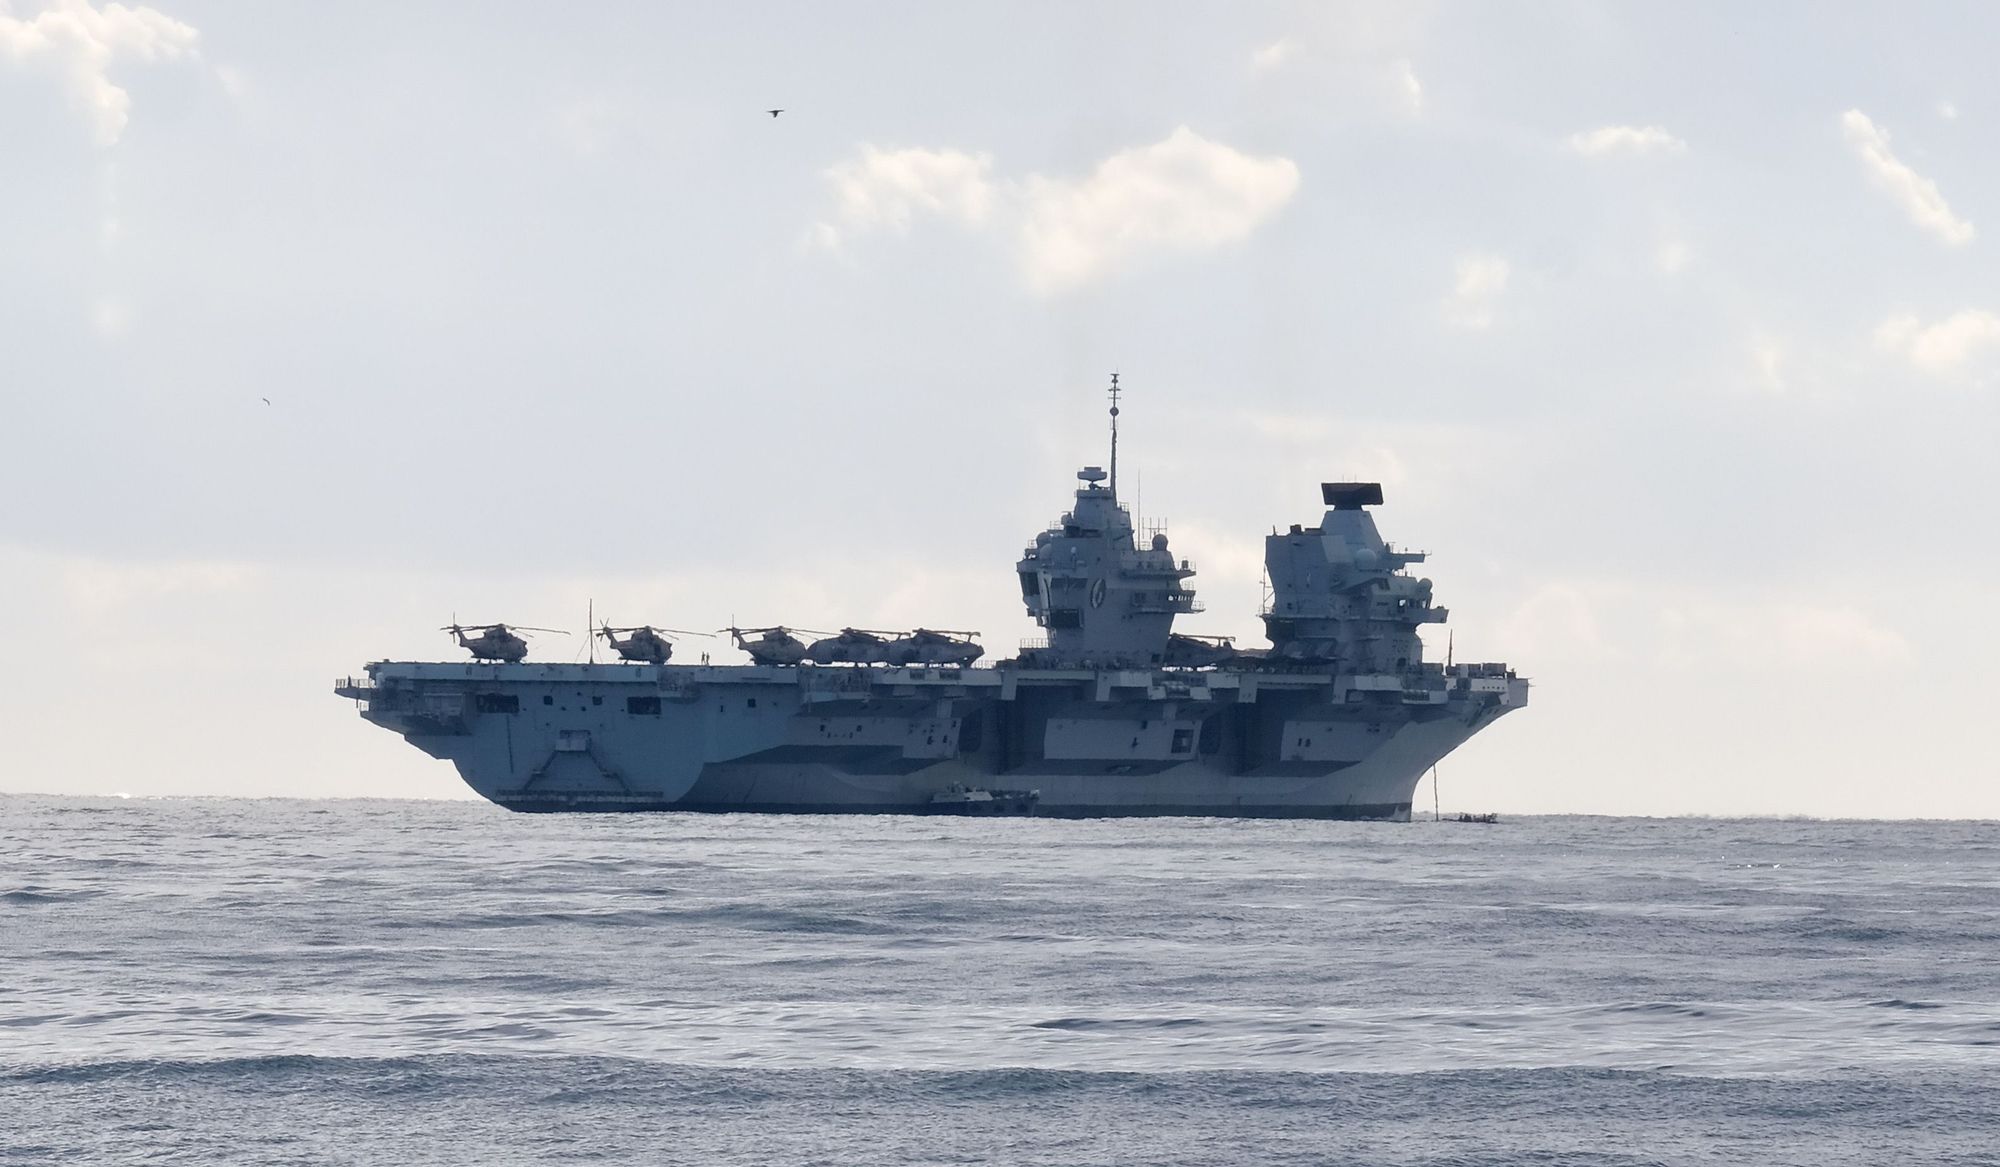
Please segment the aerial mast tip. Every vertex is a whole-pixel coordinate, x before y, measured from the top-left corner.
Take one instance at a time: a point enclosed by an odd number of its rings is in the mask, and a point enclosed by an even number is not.
[[[1119,383],[1119,373],[1114,371],[1110,374],[1111,382],[1109,394],[1111,404],[1109,409],[1111,434],[1110,471],[1109,477],[1110,489],[1115,500],[1117,489],[1117,449],[1120,388]]]

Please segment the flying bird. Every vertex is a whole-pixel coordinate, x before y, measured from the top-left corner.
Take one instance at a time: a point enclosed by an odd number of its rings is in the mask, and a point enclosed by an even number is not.
[[[770,109],[766,111],[774,119],[784,112],[784,109],[781,108],[777,109]]]
[[[268,406],[270,406],[272,401],[267,397],[260,397],[261,401]]]

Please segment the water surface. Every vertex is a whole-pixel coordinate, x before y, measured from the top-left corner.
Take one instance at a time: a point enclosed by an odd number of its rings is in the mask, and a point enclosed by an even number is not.
[[[0,1128],[0,1160],[169,1163],[767,1162],[1356,1163],[2000,1163],[2000,824],[1538,818],[1489,826],[1197,820],[1089,821],[747,816],[515,816],[475,802],[89,800],[0,795]]]

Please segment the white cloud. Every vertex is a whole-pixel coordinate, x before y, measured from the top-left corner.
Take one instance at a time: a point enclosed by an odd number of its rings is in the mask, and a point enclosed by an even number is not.
[[[825,173],[838,201],[835,223],[821,223],[817,230],[821,240],[830,244],[875,228],[906,231],[917,214],[935,215],[976,227],[992,212],[996,190],[987,176],[991,166],[990,155],[916,149],[887,151],[865,144],[859,158],[831,168]]]
[[[1394,63],[1393,70],[1394,84],[1409,113],[1416,115],[1422,112],[1424,101],[1423,87],[1409,60],[1401,59]]]
[[[1421,46],[1424,17],[1392,5],[1367,5],[1326,12],[1297,29],[1251,52],[1248,72],[1255,79],[1285,71],[1317,92],[1319,101],[1333,103],[1344,117],[1368,111],[1414,116],[1424,112],[1425,89],[1415,71],[1410,53]]]
[[[1809,669],[1845,663],[1849,667],[1901,663],[1911,658],[1911,647],[1903,635],[1853,606],[1772,600],[1745,602],[1698,598],[1665,606],[1659,614],[1659,660],[1665,666],[1698,669],[1726,663],[1743,668],[1778,665]]]
[[[1508,261],[1498,255],[1476,254],[1463,257],[1458,262],[1453,290],[1445,299],[1443,306],[1447,320],[1458,326],[1471,329],[1486,329],[1492,325],[1494,318],[1494,302],[1507,288],[1511,269]]]
[[[90,322],[93,332],[102,340],[116,340],[122,337],[129,331],[131,323],[131,311],[129,305],[121,299],[113,296],[101,296],[91,305]]]
[[[1787,374],[1789,348],[1781,339],[1765,334],[1757,334],[1750,341],[1750,359],[1754,382],[1759,388],[1774,394],[1783,394],[1791,388]]]
[[[1939,117],[1948,121],[1957,120],[1960,111],[1954,102],[1946,100],[1940,102],[1937,107]]]
[[[152,563],[127,563],[77,557],[64,561],[61,584],[62,596],[78,614],[100,618],[111,611],[149,603],[162,597],[192,595],[239,594],[258,588],[265,570],[252,564],[208,561],[183,561]]]
[[[952,150],[882,150],[868,145],[857,158],[826,171],[838,205],[831,220],[816,225],[815,236],[822,244],[835,245],[873,229],[905,231],[922,215],[1011,236],[1026,281],[1037,291],[1053,292],[1103,277],[1142,253],[1207,251],[1245,238],[1292,199],[1300,183],[1297,166],[1287,158],[1251,156],[1207,139],[1183,125],[1161,142],[1122,151],[1100,162],[1086,178],[1070,179],[1031,174],[1019,181],[997,182],[990,177],[991,157]]]
[[[1564,582],[1541,586],[1499,621],[1497,641],[1508,645],[1523,659],[1548,659],[1562,653],[1586,659],[1622,656],[1622,650],[1607,637],[1599,611],[1605,601],[1593,589]]]
[[[1726,669],[1767,674],[1773,667],[1849,671],[1906,663],[1914,657],[1908,638],[1849,598],[1836,594],[1779,595],[1770,592],[1738,594],[1732,589],[1601,578],[1547,583],[1523,599],[1498,625],[1499,638],[1522,660],[1645,661],[1667,669]]]
[[[31,18],[13,17],[0,3],[0,58],[23,64],[45,64],[57,70],[72,98],[91,120],[96,141],[105,147],[117,143],[129,120],[130,98],[126,91],[110,81],[108,73],[112,65],[124,61],[153,62],[194,57],[197,30],[150,7],[111,3],[99,9],[86,0],[58,0]]]
[[[1962,245],[1971,241],[1976,233],[1973,225],[1955,215],[1945,201],[1935,182],[1918,174],[1890,151],[1890,135],[1859,110],[1850,110],[1841,116],[1844,134],[1873,181],[1902,207],[1913,223],[1949,244]]]
[[[1251,70],[1253,74],[1262,74],[1276,69],[1292,56],[1296,50],[1296,44],[1290,38],[1282,38],[1255,51],[1251,59]]]
[[[1572,151],[1585,156],[1602,156],[1616,154],[1640,155],[1685,152],[1687,143],[1659,126],[1641,127],[1614,125],[1576,133],[1569,136],[1568,145]]]
[[[1895,316],[1881,324],[1874,335],[1879,348],[1903,357],[1919,370],[1935,376],[1946,377],[1960,372],[1979,355],[2000,349],[2000,315],[1985,310],[1968,308],[1927,326],[1911,313]]]
[[[1693,254],[1688,244],[1679,240],[1666,240],[1659,244],[1655,252],[1655,263],[1660,271],[1667,274],[1675,274],[1685,269]]]
[[[1254,157],[1208,140],[1182,125],[1160,144],[1125,150],[1101,162],[1089,177],[1077,182],[1030,175],[1025,184],[1025,216],[1021,228],[1022,258],[1030,283],[1045,291],[1095,279],[1140,252],[1207,250],[1244,239],[1294,197],[1300,181],[1297,165],[1283,157]]]

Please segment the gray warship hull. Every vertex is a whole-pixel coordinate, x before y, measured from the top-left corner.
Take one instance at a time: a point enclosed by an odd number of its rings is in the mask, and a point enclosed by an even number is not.
[[[1527,700],[1527,683],[1498,665],[1425,666],[1392,674],[1252,670],[754,666],[381,662],[335,685],[372,722],[394,731],[431,756],[452,762],[472,790],[502,807],[529,812],[969,813],[952,792],[990,791],[1035,815],[1059,817],[1202,816],[1406,820],[1421,775],[1460,743]]]

